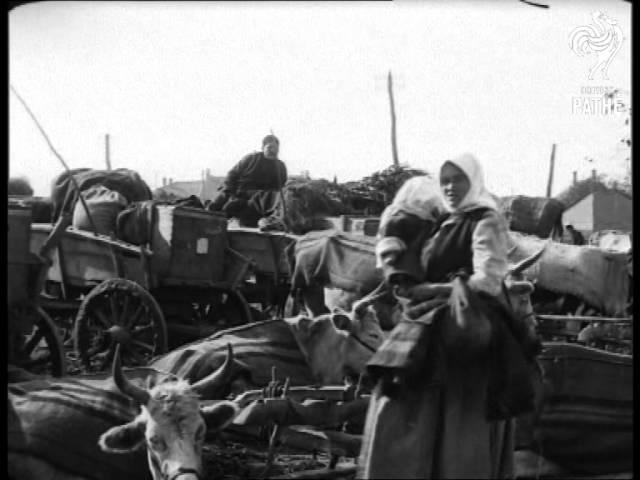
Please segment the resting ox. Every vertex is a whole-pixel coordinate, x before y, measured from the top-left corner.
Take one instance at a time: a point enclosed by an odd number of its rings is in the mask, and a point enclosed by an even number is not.
[[[183,378],[192,381],[207,375],[223,362],[226,345],[231,344],[234,350],[235,360],[244,373],[244,383],[240,382],[234,388],[238,390],[249,388],[262,388],[272,379],[271,370],[275,366],[277,376],[282,380],[288,376],[291,385],[332,384],[341,384],[345,377],[357,378],[364,370],[367,362],[383,341],[384,335],[375,316],[367,309],[358,312],[326,314],[313,318],[302,315],[291,318],[262,321],[218,332],[209,337],[183,346],[155,360],[153,365],[159,369],[170,370]]]
[[[232,353],[229,347],[226,360],[220,368],[201,380],[191,384],[170,374],[145,366],[123,372],[118,349],[114,358],[113,379],[100,375],[55,379],[31,376],[8,386],[8,457],[9,477],[24,480],[111,480],[115,479],[200,480],[204,478],[201,454],[205,434],[218,431],[232,421],[238,409],[233,402],[223,401],[200,407],[199,397],[222,398],[226,385],[232,380],[233,366]],[[147,462],[143,459],[146,450]]]

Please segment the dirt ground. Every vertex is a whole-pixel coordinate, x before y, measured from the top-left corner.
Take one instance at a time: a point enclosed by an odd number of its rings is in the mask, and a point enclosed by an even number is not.
[[[268,449],[267,443],[251,439],[243,440],[241,444],[237,439],[220,439],[205,445],[203,455],[206,472],[206,479],[240,480],[266,478],[281,478],[291,474],[328,468],[330,461],[329,456],[323,453],[313,454],[294,451],[285,447],[280,447],[277,451],[272,465],[267,473],[265,469]],[[336,466],[339,470],[355,466],[355,458],[341,458]],[[354,475],[345,475],[336,478],[354,478]]]

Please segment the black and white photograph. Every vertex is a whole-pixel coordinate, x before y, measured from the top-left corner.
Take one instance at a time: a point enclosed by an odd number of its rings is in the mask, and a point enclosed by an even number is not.
[[[632,479],[634,475],[633,316],[632,8],[631,0],[97,1],[14,1],[8,11],[7,449],[8,477],[13,480],[480,479]]]

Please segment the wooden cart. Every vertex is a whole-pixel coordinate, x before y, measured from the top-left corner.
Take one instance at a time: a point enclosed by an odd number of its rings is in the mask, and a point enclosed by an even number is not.
[[[227,219],[217,214],[195,208],[155,205],[147,244],[137,246],[106,236],[69,227],[69,217],[62,216],[56,225],[34,224],[31,229],[30,250],[46,257],[50,263],[41,297],[42,306],[65,333],[66,343],[73,344],[83,370],[102,370],[110,364],[117,343],[123,344],[123,363],[130,365],[140,365],[182,343],[206,336],[220,329],[262,318],[281,310],[289,290],[289,265],[286,248],[296,240],[283,233],[265,233],[252,229],[227,230]]]

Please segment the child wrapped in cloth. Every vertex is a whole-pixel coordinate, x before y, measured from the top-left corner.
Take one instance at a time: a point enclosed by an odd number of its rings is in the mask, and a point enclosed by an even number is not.
[[[395,202],[396,206],[386,211],[381,222],[382,237],[376,251],[379,265],[388,281],[396,285],[396,294],[404,307],[404,317],[368,364],[368,371],[377,382],[369,407],[358,468],[358,478],[509,478],[513,470],[513,417],[533,408],[534,390],[531,367],[540,344],[530,341],[509,308],[502,283],[507,272],[507,228],[493,198],[485,188],[482,167],[473,155],[465,154],[442,164],[437,183],[413,178],[399,197],[416,191],[420,200]]]

